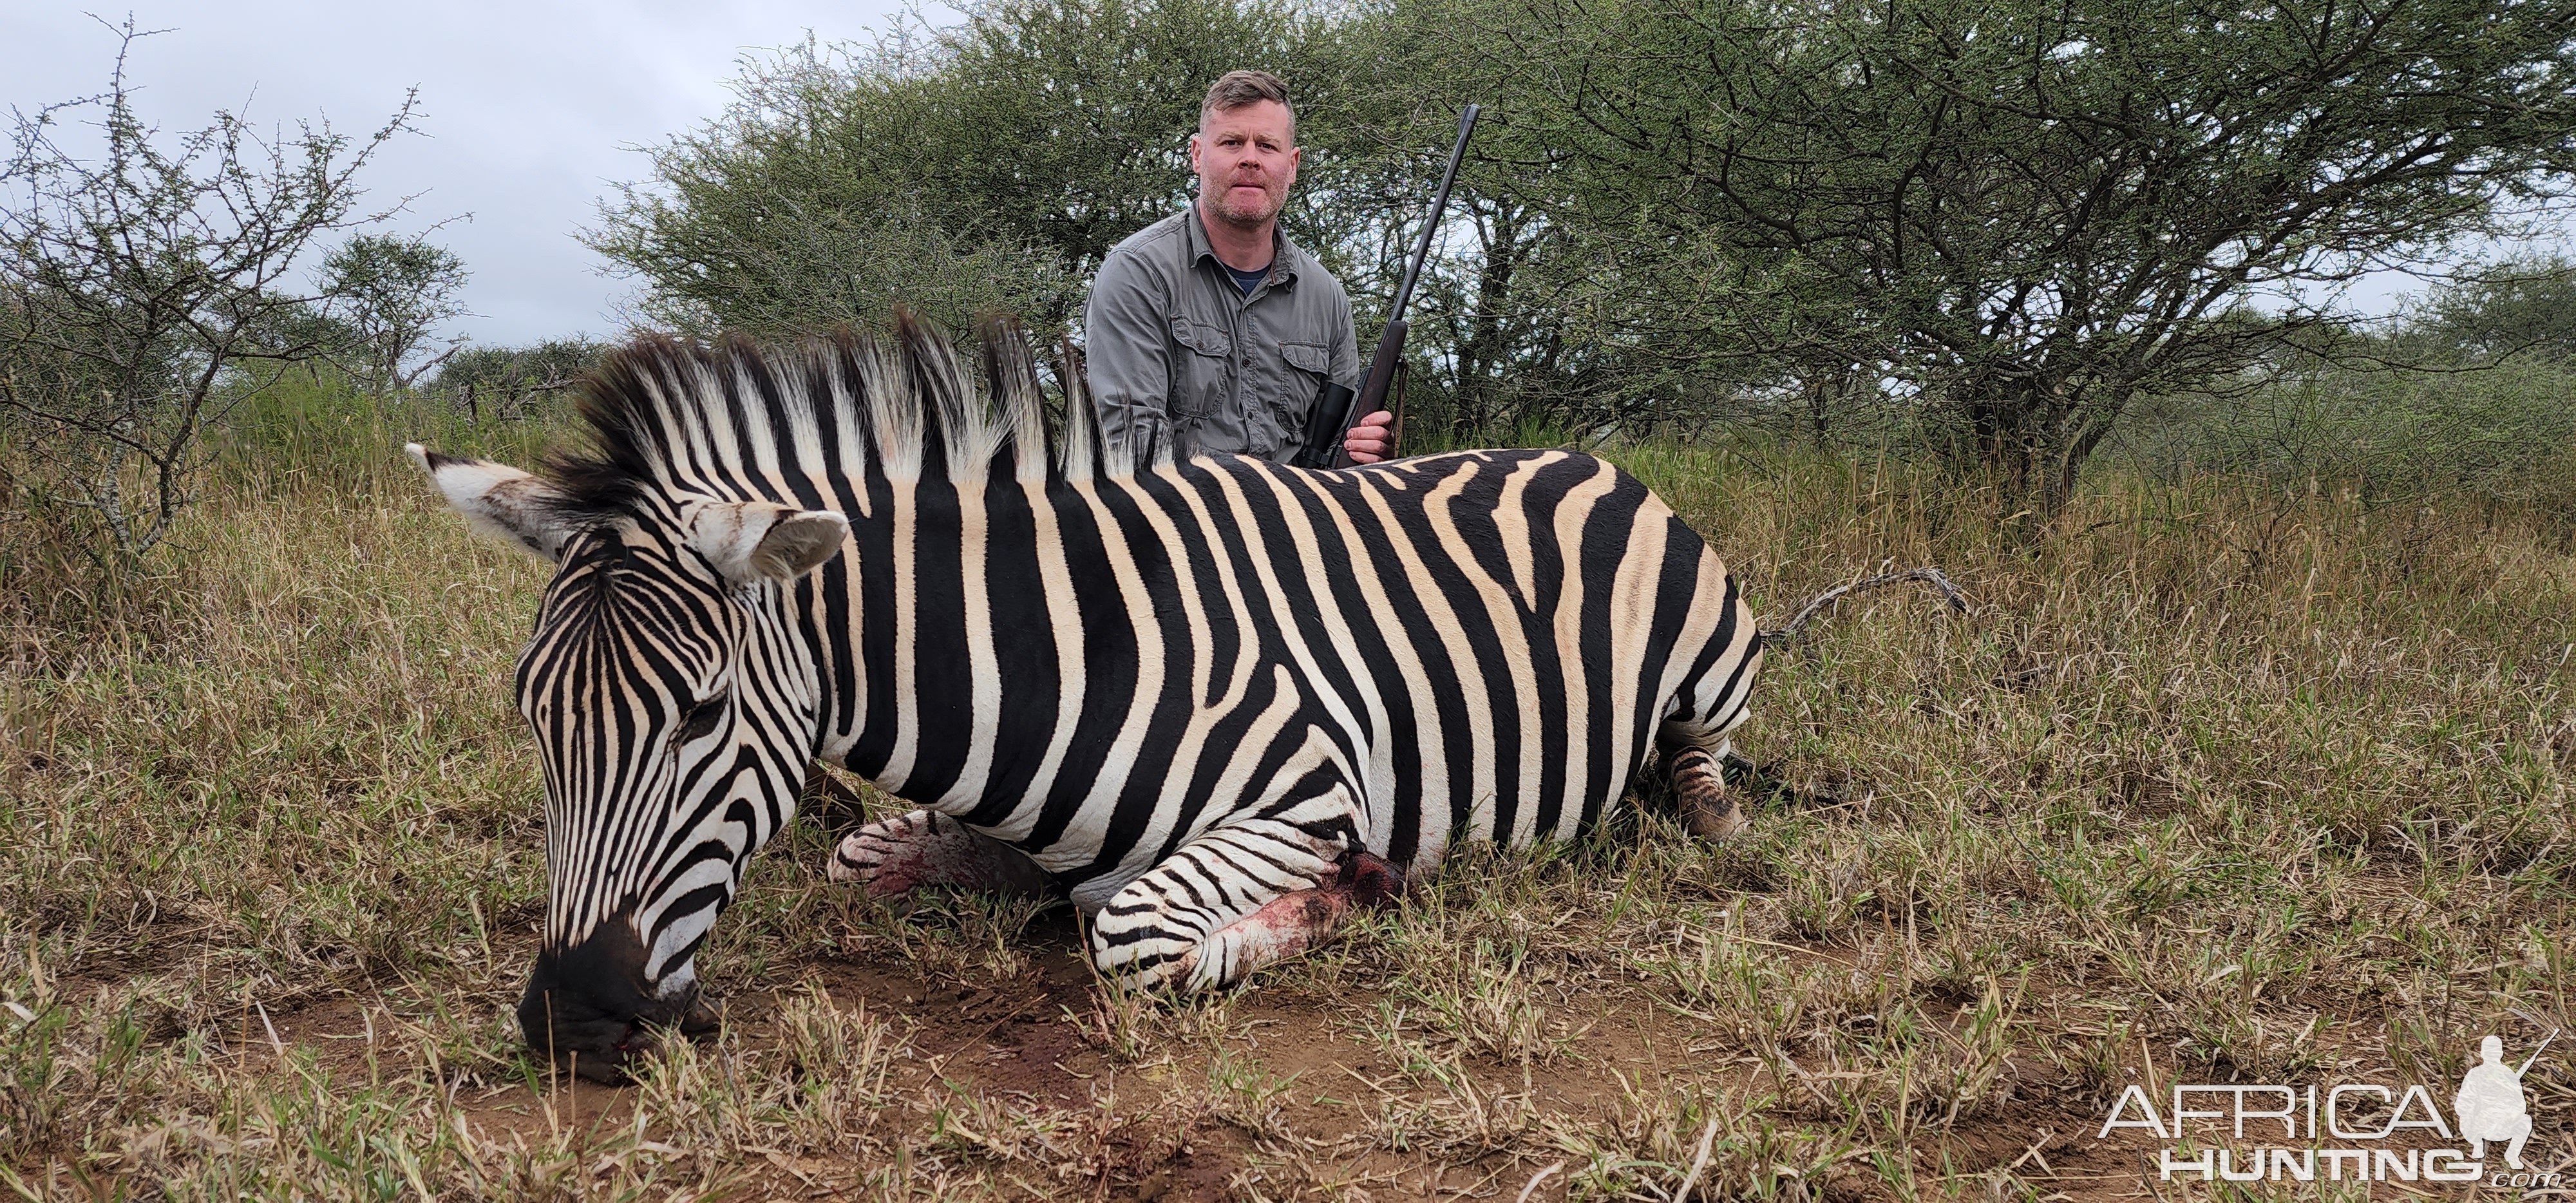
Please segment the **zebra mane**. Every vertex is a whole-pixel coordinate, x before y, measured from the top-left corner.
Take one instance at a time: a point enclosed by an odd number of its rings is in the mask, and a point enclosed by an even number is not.
[[[640,514],[675,492],[747,500],[745,484],[849,467],[894,480],[938,479],[977,487],[1003,474],[1029,480],[1114,478],[1171,462],[1170,449],[1106,446],[1070,350],[1057,373],[1065,396],[1061,436],[1053,428],[1035,360],[1017,323],[993,318],[979,327],[980,366],[927,325],[899,311],[890,339],[850,328],[788,342],[763,343],[735,333],[710,342],[647,334],[612,352],[580,385],[578,411],[589,434],[588,447],[551,456],[545,470],[566,516],[592,522]]]

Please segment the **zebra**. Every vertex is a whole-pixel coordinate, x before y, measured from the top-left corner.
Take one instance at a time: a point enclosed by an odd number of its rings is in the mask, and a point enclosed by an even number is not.
[[[1603,820],[1656,748],[1692,831],[1719,837],[1743,825],[1720,769],[1761,659],[1761,641],[1734,576],[1649,489],[1607,461],[1570,450],[1472,450],[1336,471],[1106,445],[1073,373],[1058,433],[1033,359],[1016,328],[985,328],[977,359],[908,320],[887,341],[854,332],[785,345],[643,337],[610,356],[581,393],[589,446],[552,456],[541,472],[406,447],[468,524],[554,563],[515,682],[544,767],[549,895],[540,950],[517,1016],[531,1046],[610,1081],[666,1027],[705,1029],[695,956],[755,852],[788,822],[817,760],[843,766],[918,809],[849,834],[828,872],[883,897],[930,885],[1055,889],[1088,915],[1088,953],[1121,987],[1221,988],[1324,937],[1347,914],[1434,870],[1455,841],[1569,837]]]

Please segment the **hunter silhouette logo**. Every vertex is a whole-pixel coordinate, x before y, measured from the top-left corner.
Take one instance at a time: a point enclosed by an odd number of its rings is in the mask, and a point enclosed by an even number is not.
[[[2516,1171],[2524,1168],[2521,1155],[2534,1126],[2525,1106],[2521,1080],[2554,1036],[2555,1032],[2517,1069],[2504,1065],[2501,1039],[2493,1035],[2485,1036],[2480,1045],[2481,1062],[2469,1068],[2454,1099],[2459,1121],[2459,1136],[2471,1142],[2471,1157],[2483,1159],[2487,1142],[2508,1142],[2503,1158]]]
[[[2558,1190],[2564,1181],[2562,1173],[2528,1171],[2522,1157],[2534,1127],[2521,1081],[2559,1033],[2553,1031],[2517,1066],[2505,1062],[2503,1040],[2492,1034],[2481,1039],[2478,1059],[2461,1078],[2448,1118],[2440,1110],[2434,1089],[2418,1084],[2399,1088],[2373,1083],[2293,1086],[2286,1084],[2176,1084],[2162,1101],[2137,1084],[2127,1087],[2113,1104],[2097,1139],[2121,1129],[2144,1129],[2179,1146],[2160,1149],[2155,1164],[2163,1180],[2193,1173],[2208,1181],[2296,1180],[2477,1182],[2483,1178],[2490,1186]],[[2460,1147],[2393,1148],[2398,1137],[2460,1142]],[[2505,1169],[2488,1173],[2488,1145],[2500,1144]],[[2276,1135],[2265,1128],[2270,1122],[2282,1125]]]

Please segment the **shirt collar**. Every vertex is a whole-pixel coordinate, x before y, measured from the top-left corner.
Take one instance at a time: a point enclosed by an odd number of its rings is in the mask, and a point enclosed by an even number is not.
[[[1297,277],[1297,264],[1303,253],[1286,236],[1283,230],[1274,225],[1274,253],[1268,280],[1270,287],[1288,287]],[[1212,244],[1205,230],[1203,215],[1195,201],[1190,206],[1186,223],[1193,264],[1204,258],[1221,269],[1226,266],[1214,254]]]

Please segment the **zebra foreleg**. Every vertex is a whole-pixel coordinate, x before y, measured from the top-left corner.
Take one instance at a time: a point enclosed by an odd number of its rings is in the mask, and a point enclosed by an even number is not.
[[[1286,824],[1261,823],[1209,832],[1120,890],[1094,916],[1091,944],[1096,965],[1117,984],[1130,990],[1169,985],[1188,992],[1233,985],[1258,969],[1305,951],[1327,938],[1355,908],[1386,902],[1403,891],[1403,869],[1338,840],[1319,839]]]
[[[1403,868],[1363,851],[1351,854],[1314,888],[1284,894],[1250,914],[1209,934],[1192,954],[1185,956],[1173,978],[1189,990],[1224,987],[1239,983],[1257,969],[1292,957],[1324,942],[1355,910],[1390,903],[1404,892]]]
[[[832,881],[857,882],[870,897],[897,897],[927,885],[1031,895],[1051,893],[1054,886],[1046,873],[1019,851],[970,829],[953,818],[926,810],[915,810],[859,829],[841,842],[827,871]]]

